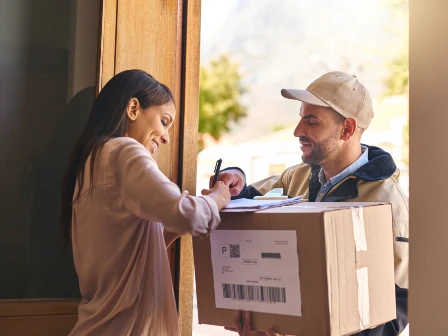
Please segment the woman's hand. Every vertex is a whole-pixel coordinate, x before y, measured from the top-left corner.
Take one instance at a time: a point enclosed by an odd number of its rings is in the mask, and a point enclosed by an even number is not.
[[[212,189],[205,189],[201,191],[202,195],[207,195],[213,198],[217,204],[218,206],[219,211],[230,203],[231,195],[229,189],[230,188],[221,181],[218,181],[213,187]]]
[[[244,326],[241,322],[241,311],[237,311],[234,318],[234,322],[235,328],[224,328],[227,330],[238,332],[239,336],[281,336],[271,329],[269,329],[264,332],[253,331],[251,327],[251,316],[249,312],[246,312],[245,320],[244,322]]]

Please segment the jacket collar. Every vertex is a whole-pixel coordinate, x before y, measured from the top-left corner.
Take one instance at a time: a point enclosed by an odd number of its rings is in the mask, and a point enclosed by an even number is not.
[[[353,175],[364,181],[377,181],[384,180],[389,178],[396,172],[397,168],[395,163],[391,155],[379,147],[363,145],[368,148],[368,162],[357,170]]]
[[[347,199],[354,199],[358,197],[357,179],[369,182],[384,180],[390,178],[395,172],[397,168],[390,154],[378,147],[365,145],[368,149],[368,157],[369,161],[342,182],[337,187],[330,190],[330,194],[325,197],[325,202],[335,202]],[[321,187],[318,176],[321,168],[318,164],[311,167],[311,175],[309,183],[309,201],[314,202]]]

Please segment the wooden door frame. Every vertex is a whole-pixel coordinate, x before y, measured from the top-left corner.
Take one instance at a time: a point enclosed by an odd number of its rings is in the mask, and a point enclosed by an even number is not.
[[[183,190],[188,190],[195,195],[196,188],[198,137],[199,107],[199,85],[200,63],[200,38],[201,16],[201,0],[185,0],[183,9],[182,62],[181,90],[182,94],[180,107],[182,117],[180,137],[181,141],[179,167],[179,187]],[[194,277],[194,265],[192,236],[183,236],[177,244],[174,287],[177,292],[177,298],[181,336],[192,336]]]
[[[197,165],[199,102],[200,38],[201,0],[177,0],[179,7],[177,22],[177,39],[178,49],[176,55],[176,63],[179,70],[176,74],[177,85],[172,89],[175,95],[178,114],[178,140],[177,175],[177,183],[181,190],[189,190],[190,194],[195,194]],[[192,241],[191,236],[186,235],[177,240],[170,248],[168,252],[173,276],[173,284],[179,315],[181,334],[187,336],[192,335],[193,307],[194,267]],[[117,33],[120,20],[119,15],[119,0],[103,0],[103,16],[101,33],[101,56],[99,62],[99,69],[98,92],[113,75],[122,70],[117,64]]]
[[[43,299],[28,299],[0,300],[0,330],[3,335],[7,336],[12,335],[25,335],[31,333],[36,336],[55,335],[67,335],[77,320],[77,310],[80,300],[78,299]]]

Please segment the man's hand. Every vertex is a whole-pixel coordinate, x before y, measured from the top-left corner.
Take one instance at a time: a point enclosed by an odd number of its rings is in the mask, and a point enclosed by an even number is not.
[[[219,173],[218,177],[218,181],[222,181],[225,185],[229,186],[231,196],[238,196],[244,187],[246,182],[244,174],[240,170],[236,169],[230,169]],[[209,187],[212,188],[212,185],[214,176],[210,177]]]
[[[241,311],[239,311],[235,314],[234,321],[235,328],[224,328],[227,330],[238,332],[239,336],[282,336],[275,332],[271,329],[266,330],[266,332],[263,332],[253,331],[251,327],[251,316],[249,312],[246,312],[246,318],[245,316],[244,326],[242,325],[241,320]]]

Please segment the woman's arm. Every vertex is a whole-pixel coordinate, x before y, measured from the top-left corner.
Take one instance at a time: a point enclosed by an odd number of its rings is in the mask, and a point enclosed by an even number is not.
[[[220,221],[219,208],[214,195],[193,197],[186,191],[181,192],[176,184],[172,182],[159,170],[156,162],[142,145],[133,139],[129,138],[115,139],[120,142],[111,155],[111,164],[115,167],[115,171],[118,189],[125,207],[136,216],[149,220],[162,222],[167,231],[179,234],[206,235],[211,233]]]

